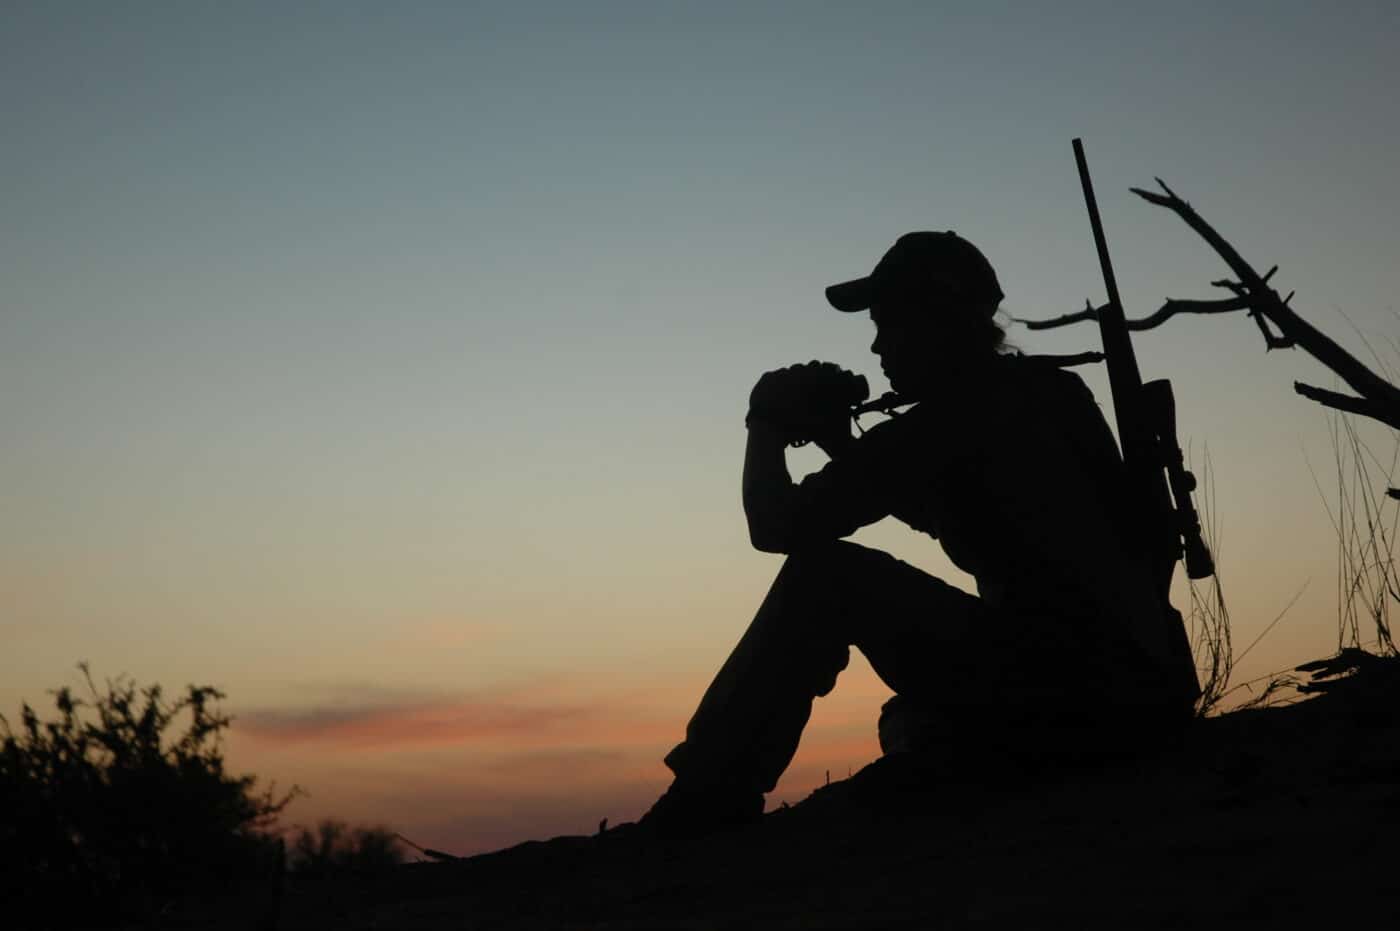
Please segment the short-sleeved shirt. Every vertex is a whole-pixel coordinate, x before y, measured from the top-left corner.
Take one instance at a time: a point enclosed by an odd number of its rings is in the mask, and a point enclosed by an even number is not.
[[[1169,677],[1168,623],[1145,562],[1128,543],[1126,483],[1116,444],[1090,391],[1077,375],[1031,357],[1001,356],[991,376],[965,396],[921,403],[873,428],[853,442],[851,449],[797,484],[798,534],[807,539],[833,539],[890,515],[939,540],[950,561],[976,578],[982,599],[1014,616],[1061,619],[1072,635],[1119,643]]]

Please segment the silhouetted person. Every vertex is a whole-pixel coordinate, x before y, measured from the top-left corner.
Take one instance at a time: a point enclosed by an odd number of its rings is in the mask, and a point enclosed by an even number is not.
[[[840,312],[868,311],[876,329],[872,346],[894,390],[918,404],[856,438],[851,436],[847,373],[826,362],[795,366],[763,374],[751,394],[742,499],[754,547],[789,556],[748,629],[704,695],[682,742],[665,757],[676,778],[642,823],[679,832],[755,818],[796,750],[814,698],[829,693],[856,645],[891,690],[941,720],[950,755],[978,745],[1114,741],[1125,731],[1189,717],[1197,693],[1194,675],[1168,647],[1169,624],[1145,564],[1128,543],[1122,465],[1111,434],[1090,392],[1075,374],[1008,351],[994,315],[1003,296],[993,268],[977,248],[952,232],[919,232],[901,236],[868,276],[827,288],[827,299]],[[939,540],[951,561],[977,579],[979,596],[970,595],[883,552],[840,539],[890,514]],[[831,462],[794,485],[786,467],[785,448],[794,440],[815,441]]]

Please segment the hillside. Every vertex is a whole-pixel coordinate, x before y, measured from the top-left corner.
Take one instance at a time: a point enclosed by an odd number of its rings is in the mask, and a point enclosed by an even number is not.
[[[1400,824],[1400,662],[1385,659],[1311,699],[1279,707],[1239,711],[1197,722],[1180,745],[1131,760],[1045,772],[950,777],[937,760],[911,755],[887,757],[748,828],[690,843],[651,843],[619,830],[599,837],[560,837],[455,862],[411,864],[388,876],[356,882],[292,881],[279,922],[283,928],[786,928],[1259,927],[1278,924],[1331,926],[1364,918],[1386,926],[1400,912],[1394,860]]]

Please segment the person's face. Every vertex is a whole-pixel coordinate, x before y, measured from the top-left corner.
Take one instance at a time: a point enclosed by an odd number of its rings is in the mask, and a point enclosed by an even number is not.
[[[875,339],[870,348],[880,359],[882,369],[894,391],[912,397],[921,396],[931,387],[942,365],[940,357],[946,352],[946,340],[941,339],[930,324],[935,316],[924,309],[882,303],[871,306],[870,315],[876,329]]]
[[[934,308],[923,305],[880,302],[871,306],[871,321],[875,323],[875,342],[871,344],[871,351],[876,354],[891,388],[911,398],[924,398],[964,370],[970,362],[966,355],[971,350],[966,333],[945,323],[959,318],[947,308]]]

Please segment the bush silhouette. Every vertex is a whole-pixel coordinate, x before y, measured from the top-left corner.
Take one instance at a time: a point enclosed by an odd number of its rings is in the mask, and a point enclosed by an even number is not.
[[[107,681],[104,692],[95,687],[87,665],[80,664],[90,695],[84,700],[65,687],[52,692],[57,718],[44,722],[28,703],[23,704],[17,730],[0,714],[0,868],[0,892],[13,907],[24,903],[34,925],[96,924],[147,919],[180,897],[260,874],[280,872],[281,843],[267,831],[299,789],[278,797],[273,786],[258,793],[255,776],[226,773],[221,738],[231,719],[216,706],[226,696],[214,687],[190,685],[174,702],[166,699],[160,685],[139,688],[127,677]]]
[[[319,822],[314,829],[300,828],[292,841],[288,856],[291,871],[301,875],[318,877],[347,872],[362,873],[383,871],[399,864],[403,859],[396,835],[388,828],[365,826],[351,827],[344,822],[332,819],[326,819]]]

